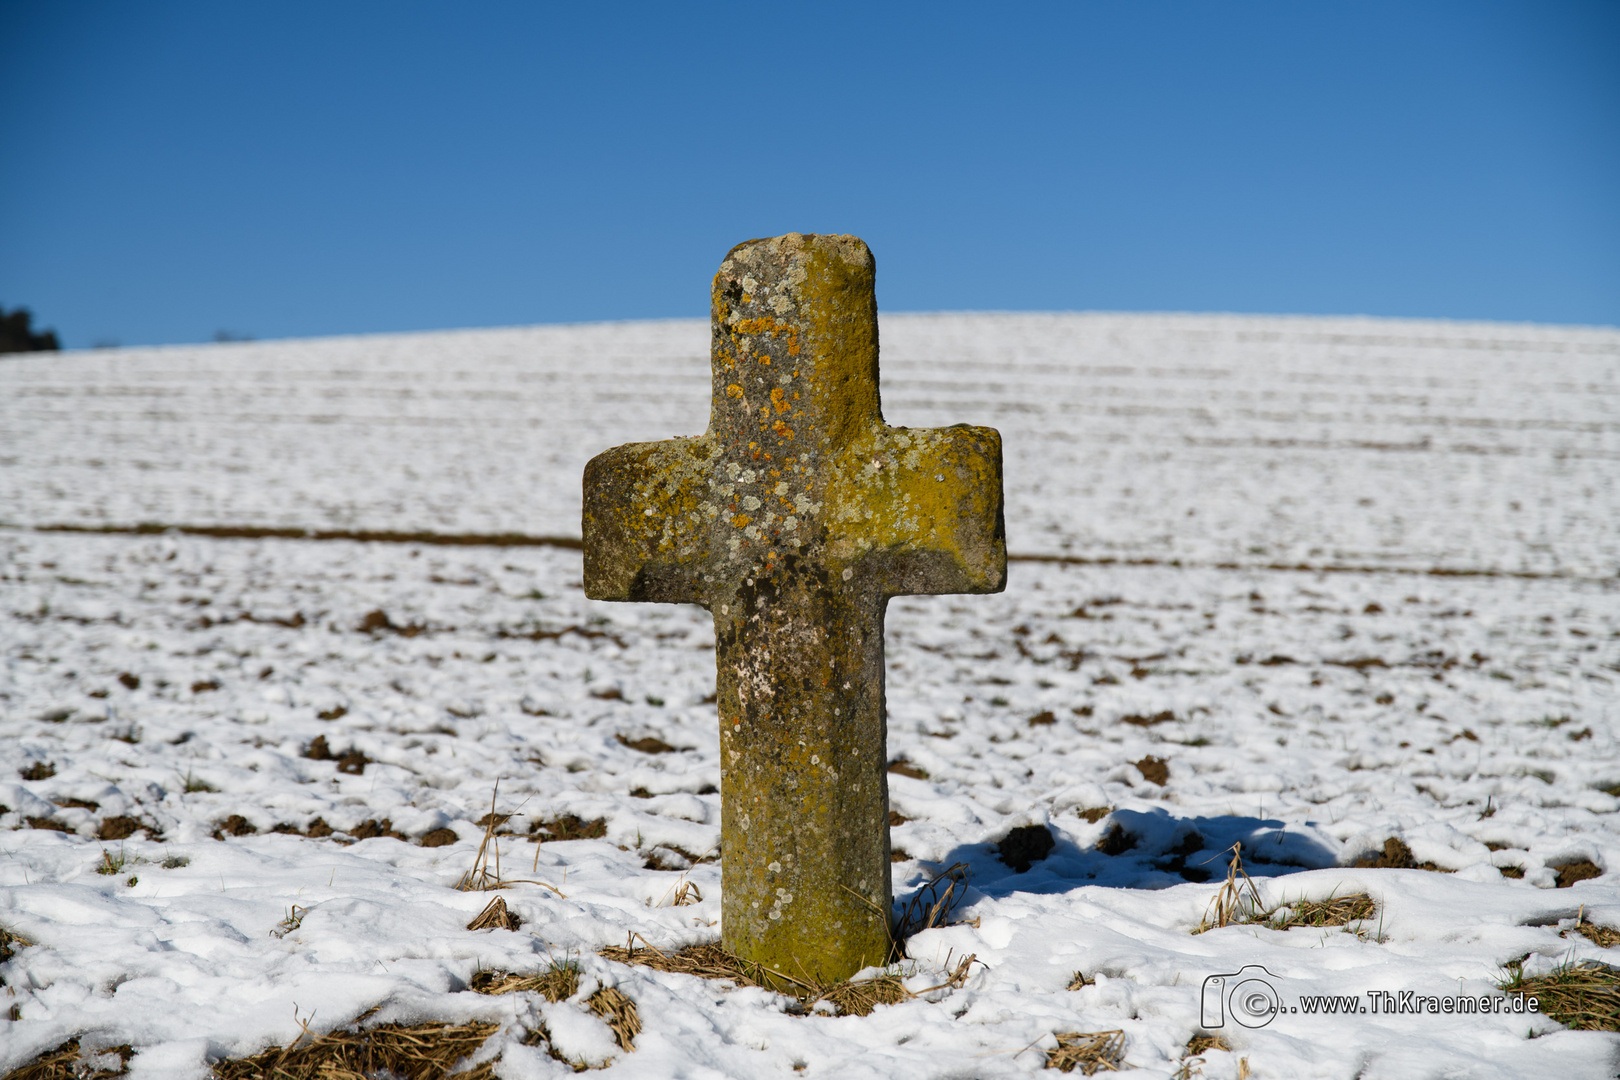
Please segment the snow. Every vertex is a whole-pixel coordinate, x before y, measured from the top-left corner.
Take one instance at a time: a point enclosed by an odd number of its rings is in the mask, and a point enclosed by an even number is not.
[[[379,1020],[498,1021],[499,1076],[572,1076],[569,1066],[520,1040],[543,1024],[558,1051],[627,1076],[994,1077],[1037,1074],[1056,1031],[1126,1031],[1126,1062],[1145,1078],[1175,1073],[1199,1024],[1203,979],[1263,965],[1285,1006],[1313,994],[1492,994],[1504,963],[1620,958],[1568,930],[1576,918],[1620,926],[1618,788],[1620,331],[1567,327],[1191,316],[943,315],[885,318],[883,397],[891,424],[990,423],[1005,436],[1009,543],[1015,559],[1004,595],[897,599],[888,613],[889,750],[928,776],[890,775],[898,900],[949,864],[968,863],[970,888],[955,925],[912,938],[909,986],[921,991],[966,954],[978,957],[968,984],[857,1017],[791,1016],[776,995],[605,961],[595,951],[633,936],[671,948],[717,936],[721,864],[697,861],[720,836],[712,625],[699,609],[585,601],[577,552],[555,547],[473,547],[62,533],[33,526],[175,524],[577,535],[580,468],[605,446],[702,430],[708,391],[703,323],[635,323],[68,354],[0,363],[0,746],[0,926],[34,943],[1,967],[0,1072],[77,1035],[88,1050],[130,1042],[132,1076],[205,1076],[208,1063],[342,1025],[374,1006]],[[1264,1028],[1222,1027],[1233,1052],[1204,1052],[1203,1076],[1301,1078],[1613,1076],[1620,1040],[1530,1015],[1282,1015]],[[1234,926],[1196,934],[1236,841],[1267,905],[1367,891],[1381,907],[1364,932]],[[471,868],[492,798],[512,834],[495,842],[519,931],[464,929],[494,894],[453,888]],[[467,991],[479,969],[534,972],[564,958],[581,963],[581,992],[566,1002]],[[617,986],[637,1002],[645,1028],[627,1054],[583,1002],[599,986]],[[1057,847],[1023,874],[996,859],[995,841],[1029,823],[1049,825]],[[530,844],[530,825],[568,814],[607,822],[603,838]],[[1354,868],[1391,836],[1448,872]],[[301,755],[316,737],[370,759],[359,773]],[[114,816],[136,817],[160,838],[95,839]],[[1555,867],[1581,858],[1605,874],[1558,889]],[[319,820],[336,831],[324,840],[271,831]],[[1112,856],[1096,846],[1117,825],[1136,845]],[[460,840],[431,849],[411,842],[444,827]],[[649,755],[626,744],[649,736],[677,749]],[[408,841],[353,833],[382,820]],[[257,831],[212,838],[233,814]],[[1162,787],[1134,763],[1167,761]],[[683,880],[703,899],[672,902]]]

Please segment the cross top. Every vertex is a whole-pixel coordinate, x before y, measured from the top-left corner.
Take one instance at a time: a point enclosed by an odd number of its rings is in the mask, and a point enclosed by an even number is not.
[[[715,615],[722,758],[723,942],[733,953],[796,976],[838,979],[889,957],[889,884],[882,612],[891,595],[999,591],[1005,582],[1000,440],[994,429],[964,426],[940,429],[889,428],[879,407],[874,259],[855,236],[790,235],[740,244],[723,261],[711,291],[713,393],[709,429],[703,436],[620,446],[587,464],[583,520],[586,594],[594,599],[697,603]]]

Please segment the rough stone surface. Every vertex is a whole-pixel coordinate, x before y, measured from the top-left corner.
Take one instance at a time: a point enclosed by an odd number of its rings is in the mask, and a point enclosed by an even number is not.
[[[891,896],[885,734],[883,624],[887,600],[896,595],[1001,591],[1005,583],[1000,436],[990,428],[905,429],[886,426],[879,407],[874,260],[855,236],[790,235],[740,244],[723,261],[712,287],[712,408],[704,436],[621,446],[595,457],[584,470],[585,593],[598,600],[698,603],[714,614],[722,756],[723,945],[733,953],[789,974],[836,980],[888,958]]]

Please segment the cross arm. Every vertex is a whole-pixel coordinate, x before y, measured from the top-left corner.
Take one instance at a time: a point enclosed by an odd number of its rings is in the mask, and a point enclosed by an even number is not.
[[[720,509],[707,498],[707,475],[718,449],[707,436],[623,445],[599,454],[588,463],[584,472],[582,518],[585,593],[591,599],[705,604],[703,572],[708,556],[710,528]]]
[[[887,595],[1000,592],[1006,585],[1006,560],[1000,435],[992,428],[963,425],[934,429],[891,428],[880,423],[847,444],[837,459],[823,519],[828,529],[832,557],[849,565],[872,564],[883,569]]]

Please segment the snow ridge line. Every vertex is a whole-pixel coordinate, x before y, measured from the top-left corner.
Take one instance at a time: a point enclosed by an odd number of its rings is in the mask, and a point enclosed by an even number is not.
[[[441,533],[429,531],[310,529],[286,527],[141,523],[129,526],[60,524],[24,525],[0,522],[0,531],[143,536],[180,535],[225,539],[272,539],[421,544],[435,546],[548,547],[582,551],[582,541],[579,537],[512,533]],[[1201,562],[1145,557],[1086,556],[1008,552],[1008,562],[1082,566],[1133,567],[1250,572],[1260,571],[1323,574],[1350,574],[1584,582],[1609,586],[1620,586],[1620,570],[1610,577],[1481,568],[1374,566],[1343,564]]]

